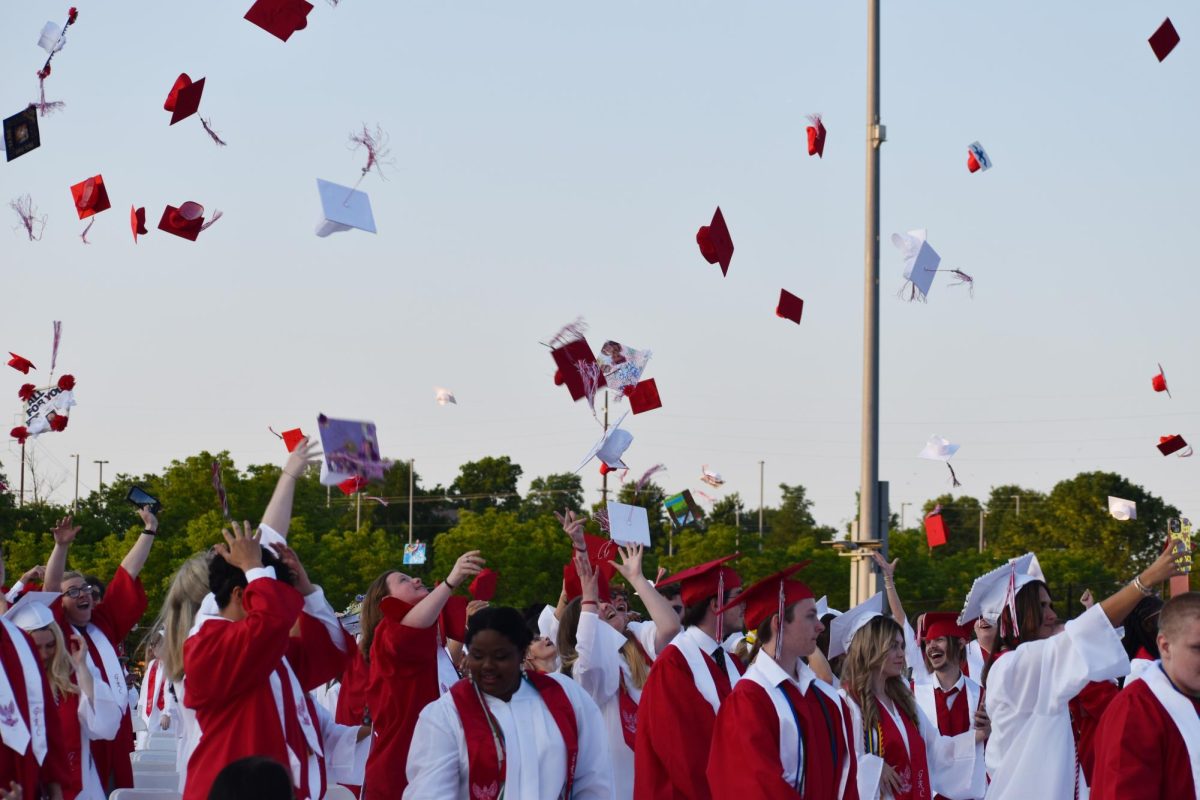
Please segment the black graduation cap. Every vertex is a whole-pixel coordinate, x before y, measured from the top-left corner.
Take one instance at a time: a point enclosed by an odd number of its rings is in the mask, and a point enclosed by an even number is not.
[[[4,120],[3,125],[4,146],[6,153],[6,160],[11,161],[24,154],[40,147],[40,134],[38,125],[36,108],[31,105]]]

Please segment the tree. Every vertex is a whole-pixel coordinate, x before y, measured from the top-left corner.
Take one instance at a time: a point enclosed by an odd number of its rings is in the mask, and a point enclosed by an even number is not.
[[[521,506],[520,514],[523,520],[546,516],[553,518],[553,512],[568,509],[580,514],[583,510],[584,492],[580,475],[573,473],[554,473],[547,476],[533,478]]]
[[[746,515],[745,507],[739,493],[733,492],[716,501],[709,515],[710,524],[723,524],[738,527],[741,517]]]
[[[519,509],[520,501],[516,486],[522,473],[521,467],[511,462],[508,456],[493,457],[489,456],[477,461],[468,462],[460,466],[459,474],[451,485],[448,494],[452,499],[457,499],[457,504],[460,509],[481,513],[490,508],[501,508],[509,511]]]
[[[945,494],[924,503],[923,510],[925,515],[930,514],[936,507],[941,506],[941,515],[948,531],[947,541],[945,545],[934,548],[933,555],[941,557],[967,550],[978,550],[978,532],[982,507],[979,500],[966,494],[956,498],[951,494]],[[919,526],[923,536],[923,523]]]

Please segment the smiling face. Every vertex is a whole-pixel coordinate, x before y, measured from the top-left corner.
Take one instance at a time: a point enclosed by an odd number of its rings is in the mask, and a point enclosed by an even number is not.
[[[598,613],[601,619],[620,633],[625,633],[629,620],[629,613],[622,600],[615,598],[613,603],[600,603],[598,609]]]
[[[726,634],[743,630],[745,609],[744,604],[739,604],[724,613],[722,623]],[[725,601],[728,604],[741,594],[742,590],[740,587],[727,591]]]
[[[489,629],[480,631],[474,635],[466,651],[464,664],[474,682],[484,693],[506,701],[514,694],[519,686],[521,677],[520,669],[523,655],[512,641],[498,631]]]
[[[409,605],[415,605],[422,599],[429,594],[429,589],[425,587],[420,579],[409,576],[399,572],[393,572],[387,576],[387,584],[389,596],[397,598]]]
[[[555,642],[547,636],[537,636],[532,641],[527,652],[527,657],[535,662],[544,663],[548,662],[554,659],[558,656],[558,651]]]
[[[1048,638],[1054,634],[1058,623],[1058,619],[1052,605],[1052,601],[1047,589],[1043,586],[1038,586],[1039,598],[1039,604],[1042,616],[1042,623],[1038,631],[1037,638],[1042,639]]]
[[[73,626],[84,627],[90,623],[97,598],[95,593],[82,576],[73,576],[62,580],[62,608],[68,620]]]
[[[926,640],[924,647],[925,656],[932,670],[937,671],[952,663],[950,655],[951,647],[950,640],[943,636]]]
[[[44,628],[42,629],[33,631],[30,635],[36,646],[43,668],[49,669],[57,648],[55,637],[50,628]]]
[[[884,659],[881,669],[883,677],[888,678],[900,677],[907,666],[906,662],[904,641],[902,633],[896,632]]]

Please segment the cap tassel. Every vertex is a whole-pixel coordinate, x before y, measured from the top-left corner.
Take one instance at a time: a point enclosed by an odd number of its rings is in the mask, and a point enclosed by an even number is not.
[[[382,159],[388,155],[390,151],[387,145],[388,137],[378,125],[372,134],[364,123],[361,133],[351,134],[350,141],[353,145],[352,149],[356,150],[360,147],[365,147],[367,151],[367,161],[361,171],[361,175],[364,176],[374,169],[378,172],[381,178],[386,180],[381,168]]]
[[[653,466],[644,473],[635,486],[635,499],[646,485],[654,474],[665,469],[665,465],[660,463]]]
[[[94,215],[89,221],[87,225],[80,235],[82,240],[83,244],[87,245],[91,243],[87,240],[87,236],[91,229],[95,221]]]
[[[724,608],[725,602],[724,569],[718,566],[718,585],[717,600],[718,608]],[[719,612],[716,624],[716,639],[719,645],[723,645],[724,638],[723,621],[724,614]]]
[[[610,523],[607,509],[601,509],[594,514],[590,516],[597,524],[602,531],[606,532],[610,532]]]
[[[10,206],[20,217],[21,225],[26,231],[29,241],[40,241],[46,222],[46,216],[37,217],[37,211],[32,204],[31,196],[27,194],[10,201]],[[36,225],[38,232],[33,231]]]
[[[958,269],[951,269],[950,273],[956,277],[956,282],[951,284],[951,286],[967,285],[970,298],[974,298],[974,281],[973,277]]]
[[[952,479],[952,487],[956,488],[962,485],[958,480],[951,464],[947,461],[946,463],[951,475]]]
[[[576,367],[581,377],[585,396],[594,416],[596,415],[595,404],[595,397],[599,389],[602,378],[599,366],[594,362],[576,361]]]
[[[775,637],[775,644],[773,657],[778,662],[781,646],[785,609],[785,580],[779,581],[778,606],[778,623],[779,627]]]
[[[38,109],[39,115],[44,117],[66,106],[64,101],[47,101],[45,96],[44,81],[49,74],[48,66],[43,74],[42,70],[37,73],[39,78],[39,100],[32,104]]]
[[[1014,563],[1010,567],[1010,573],[1003,606],[1008,609],[1009,613],[1008,621],[1006,622],[1002,613],[1000,621],[1000,636],[1006,636],[1009,632],[1015,638],[1019,639],[1020,631],[1015,600],[1016,590],[1016,567]]]
[[[584,338],[587,330],[587,324],[582,317],[578,317],[576,320],[562,327],[548,342],[548,346],[552,349],[557,349],[570,343]]]
[[[209,120],[201,117],[200,119],[202,126],[205,131],[218,146],[224,147],[227,143],[219,137],[219,136],[211,127]]]
[[[57,355],[61,339],[62,327],[61,321],[53,321],[53,332],[52,355],[51,365],[49,372],[52,381],[56,365]]]

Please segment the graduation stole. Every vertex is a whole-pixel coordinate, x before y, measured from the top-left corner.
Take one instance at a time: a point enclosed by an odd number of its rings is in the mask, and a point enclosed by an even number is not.
[[[618,703],[624,741],[631,751],[635,749],[637,726],[638,703],[634,701],[627,688],[624,673],[621,674],[618,689]],[[627,637],[627,641],[632,642],[649,667],[653,664],[653,660],[646,652],[639,641],[635,638]]]
[[[30,745],[38,765],[42,764],[48,749],[41,664],[31,648],[24,632],[7,620],[0,617],[0,623],[11,642],[20,662],[22,676],[25,683],[26,702],[28,710],[28,724],[21,714],[20,701],[15,696],[7,675],[0,671],[0,741],[22,756]]]
[[[89,646],[93,660],[99,660],[99,666],[105,680],[112,689],[119,709],[123,715],[129,708],[128,690],[124,678],[124,673],[115,649],[105,633],[93,623],[89,623],[81,632]]]
[[[884,761],[897,772],[901,784],[894,796],[896,800],[928,800],[931,796],[926,749],[919,729],[902,710],[900,714],[907,737],[907,746],[893,718],[876,698],[877,712],[880,723],[880,754]]]
[[[506,757],[502,730],[488,707],[482,693],[473,681],[465,680],[456,683],[450,690],[463,729],[468,758],[468,783],[470,800],[498,800],[505,797]],[[573,707],[564,689],[556,680],[546,675],[530,672],[523,676],[538,693],[562,735],[567,757],[566,776],[560,798],[570,798],[579,749],[579,730]]]

